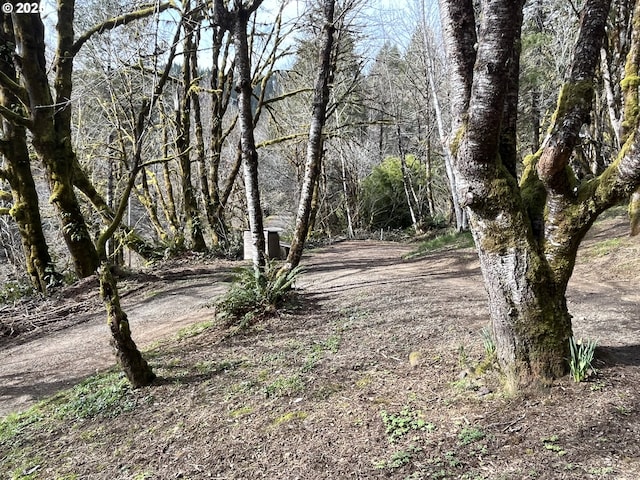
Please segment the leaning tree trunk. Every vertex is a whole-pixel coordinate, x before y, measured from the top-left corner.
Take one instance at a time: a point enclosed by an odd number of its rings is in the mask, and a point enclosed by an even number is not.
[[[135,388],[149,385],[156,377],[153,371],[141,354],[132,338],[128,319],[120,304],[116,281],[111,272],[109,263],[105,261],[101,263],[99,270],[100,293],[107,312],[107,322],[112,336],[111,341],[118,362],[131,384]]]
[[[325,0],[323,8],[324,20],[322,39],[322,45],[319,60],[319,67],[315,83],[312,114],[307,147],[304,178],[301,190],[294,234],[289,254],[281,272],[289,271],[298,266],[301,259],[311,220],[314,191],[317,184],[321,166],[323,138],[322,132],[326,119],[326,112],[329,99],[329,85],[333,76],[332,54],[334,39],[334,18],[335,0]]]

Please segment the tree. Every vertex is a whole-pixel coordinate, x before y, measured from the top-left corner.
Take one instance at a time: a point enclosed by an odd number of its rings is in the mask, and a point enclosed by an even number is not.
[[[573,331],[565,296],[567,285],[572,273],[579,244],[595,220],[602,212],[628,197],[640,184],[639,125],[637,108],[625,102],[625,112],[629,114],[630,133],[614,162],[595,178],[577,181],[569,162],[579,140],[580,130],[589,119],[594,91],[594,78],[610,5],[609,0],[587,0],[583,6],[580,27],[567,77],[561,89],[551,127],[540,151],[526,159],[524,171],[518,181],[514,124],[517,108],[520,43],[524,0],[493,0],[483,3],[482,19],[476,37],[476,17],[472,0],[440,0],[440,8],[452,86],[453,123],[450,144],[458,185],[457,195],[467,210],[489,298],[489,306],[498,359],[510,386],[515,389],[564,375],[567,367],[568,341]],[[640,7],[636,5],[633,44],[627,59],[625,82],[637,88],[638,44]]]
[[[335,65],[332,61],[333,44],[335,27],[334,20],[335,0],[324,0],[323,9],[322,44],[319,56],[318,70],[314,88],[313,107],[309,131],[306,156],[304,178],[301,190],[294,234],[289,254],[281,272],[290,271],[298,266],[301,259],[306,239],[309,232],[309,223],[311,217],[313,194],[319,175],[322,156],[323,132],[329,100],[329,85],[332,79]]]
[[[236,85],[235,89],[238,96],[238,102],[240,133],[240,149],[244,172],[244,179],[250,231],[253,247],[253,263],[257,276],[261,275],[265,265],[265,245],[262,210],[260,202],[260,196],[258,174],[258,154],[254,134],[254,119],[252,111],[252,84],[251,53],[249,45],[247,31],[249,18],[260,6],[263,0],[253,0],[246,5],[240,0],[234,0],[232,9],[229,11],[222,0],[215,0],[213,18],[215,25],[221,26],[232,32],[235,50]]]
[[[0,120],[3,137],[0,141],[0,155],[6,159],[6,168],[0,170],[0,179],[6,180],[11,187],[12,205],[8,212],[13,218],[18,226],[26,263],[26,269],[32,286],[39,292],[46,293],[48,288],[55,283],[55,267],[51,257],[42,226],[38,195],[32,173],[25,126],[19,123],[14,123],[3,116]],[[3,15],[0,31],[0,73],[5,81],[0,83],[0,104],[7,111],[19,111],[23,99],[17,96],[21,91],[12,56],[13,52],[10,46],[15,45],[15,41],[11,16]]]
[[[197,76],[197,71],[195,72],[192,64],[195,60],[197,48],[197,32],[200,22],[200,18],[191,12],[191,2],[187,1],[185,5],[187,13],[191,15],[190,21],[184,22],[183,27],[184,31],[183,44],[184,56],[181,75],[181,85],[182,89],[175,102],[175,122],[177,130],[177,135],[175,141],[176,154],[178,158],[181,172],[181,186],[184,203],[184,212],[186,223],[186,232],[191,248],[195,251],[206,251],[206,246],[192,179],[191,140],[191,111],[195,96],[193,91]],[[195,124],[197,128],[202,125]],[[195,111],[199,113],[199,108]]]
[[[413,156],[409,156],[402,162],[396,157],[388,157],[370,173],[361,183],[361,213],[366,226],[372,230],[392,228],[393,229],[403,229],[413,226],[413,221],[409,207],[406,200],[406,190],[407,178],[411,179],[411,184],[424,193],[423,187],[426,182],[423,166]],[[417,200],[422,206],[428,202],[421,194]]]

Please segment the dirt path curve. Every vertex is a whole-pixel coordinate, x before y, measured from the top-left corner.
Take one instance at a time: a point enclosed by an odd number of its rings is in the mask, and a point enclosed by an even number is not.
[[[372,312],[379,312],[382,319],[391,311],[398,317],[417,314],[411,303],[419,299],[430,313],[433,328],[446,328],[448,318],[465,318],[484,323],[488,320],[486,297],[476,255],[473,249],[438,252],[417,260],[402,260],[413,247],[389,242],[367,241],[348,241],[323,248],[306,255],[303,261],[306,270],[299,283],[306,295],[347,308],[351,301]],[[88,300],[86,292],[70,296],[64,309],[56,305],[56,311],[74,312],[73,307],[93,302],[85,313],[89,318],[53,331],[44,330],[38,335],[13,338],[0,337],[0,415],[23,408],[114,363],[102,308],[96,299]],[[622,253],[626,257],[618,259],[596,253],[582,261],[580,257],[568,291],[569,308],[574,315],[575,335],[598,339],[601,345],[609,346],[613,356],[630,365],[640,365],[640,317],[640,297],[637,287],[637,272],[640,267],[640,246],[635,239]],[[125,286],[122,304],[130,319],[135,340],[143,349],[189,325],[211,318],[212,311],[203,307],[213,298],[225,290],[233,264],[228,262],[207,267],[191,260],[187,268],[163,270],[143,278],[129,287]],[[612,236],[612,232],[599,228],[587,243],[592,245]],[[623,222],[618,222],[621,237],[626,230]],[[95,284],[90,290],[95,297]],[[0,321],[5,320],[0,310]]]
[[[105,314],[97,295],[96,281],[88,283],[85,290],[79,293],[75,299],[83,306],[84,311],[76,311],[68,305],[74,298],[60,299],[53,304],[45,302],[45,310],[48,306],[51,313],[63,310],[63,315],[76,318],[59,318],[59,322],[68,326],[57,327],[47,322],[44,327],[26,335],[7,339],[0,345],[0,416],[24,408],[57,391],[77,383],[93,373],[111,367],[114,363],[114,357],[109,342],[110,335],[105,324]],[[229,267],[223,264],[222,268],[173,269],[158,276],[150,275],[130,286],[129,294],[126,284],[121,287],[122,305],[129,318],[134,339],[140,348],[144,349],[188,326],[211,318],[212,310],[206,308],[206,304],[226,290],[229,277]]]

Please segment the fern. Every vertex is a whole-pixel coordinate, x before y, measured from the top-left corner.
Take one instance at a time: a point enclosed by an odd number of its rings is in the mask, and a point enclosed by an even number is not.
[[[269,262],[265,267],[264,271],[257,275],[253,267],[246,267],[239,270],[229,290],[216,304],[217,318],[221,320],[228,326],[235,326],[243,330],[265,316],[275,311],[281,306],[301,272],[301,268],[297,267],[286,273],[278,275],[279,269],[275,262]]]

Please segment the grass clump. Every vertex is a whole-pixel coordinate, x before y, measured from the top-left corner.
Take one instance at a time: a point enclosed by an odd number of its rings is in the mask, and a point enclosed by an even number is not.
[[[448,250],[452,250],[471,247],[474,245],[472,236],[470,232],[466,231],[464,232],[452,232],[442,235],[440,235],[420,243],[416,249],[405,257],[407,259],[413,259],[422,257],[432,252]]]
[[[54,414],[59,418],[66,420],[101,418],[114,418],[126,412],[132,411],[138,405],[129,382],[121,372],[112,372],[105,374],[93,376],[68,391],[63,392],[52,400],[58,404]]]
[[[301,271],[301,267],[297,267],[286,273],[280,275],[278,265],[270,261],[265,267],[264,272],[257,274],[253,267],[246,267],[239,270],[227,293],[215,304],[218,319],[223,321],[226,326],[234,326],[240,329],[245,329],[260,319],[275,312],[284,302],[294,283]]]

